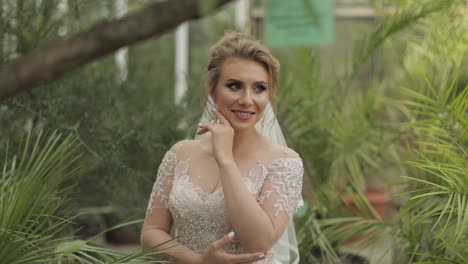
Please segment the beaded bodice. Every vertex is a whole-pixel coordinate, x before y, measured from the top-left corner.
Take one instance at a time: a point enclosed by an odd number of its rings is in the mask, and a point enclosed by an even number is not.
[[[188,174],[190,164],[190,160],[178,160],[174,152],[168,150],[159,168],[157,179],[154,185],[147,213],[152,214],[154,209],[164,207],[170,211],[176,232],[177,241],[194,251],[201,254],[214,242],[233,230],[229,220],[229,216],[224,204],[224,195],[222,187],[210,193],[195,185]],[[261,205],[268,199],[274,196],[276,200],[273,208],[275,215],[284,212],[291,216],[294,212],[301,197],[303,168],[301,158],[280,158],[272,161],[267,165],[258,162],[243,179],[250,193]],[[246,253],[239,241],[226,245],[225,250],[230,253]],[[275,246],[267,254],[266,258],[258,263],[273,263]],[[263,188],[267,181],[269,188]]]

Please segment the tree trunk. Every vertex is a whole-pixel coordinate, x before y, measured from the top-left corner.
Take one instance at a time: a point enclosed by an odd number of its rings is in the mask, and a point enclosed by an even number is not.
[[[89,29],[78,33],[68,38],[44,44],[19,58],[0,66],[0,102],[26,89],[31,89],[42,82],[51,81],[56,79],[78,67],[115,51],[119,48],[153,37],[157,37],[174,28],[185,21],[199,18],[206,14],[205,10],[208,3],[213,3],[212,7],[207,11],[211,11],[233,0],[214,0],[206,1],[194,0],[159,0],[147,6],[143,10],[118,19],[100,22]]]

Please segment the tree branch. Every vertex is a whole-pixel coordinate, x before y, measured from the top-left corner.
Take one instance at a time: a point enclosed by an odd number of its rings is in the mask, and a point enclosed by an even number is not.
[[[78,67],[113,52],[122,47],[153,37],[157,37],[176,27],[184,21],[201,18],[204,14],[202,0],[159,0],[147,6],[143,10],[118,19],[100,22],[87,30],[77,33],[69,38],[44,44],[21,57],[0,66],[0,102],[22,91],[33,88],[40,83],[57,79]],[[213,4],[212,11],[233,0],[210,0]]]

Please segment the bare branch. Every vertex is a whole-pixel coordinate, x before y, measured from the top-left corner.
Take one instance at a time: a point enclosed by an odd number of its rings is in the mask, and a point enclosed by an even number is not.
[[[98,23],[89,29],[78,33],[67,39],[46,43],[19,58],[0,66],[0,102],[26,89],[31,89],[42,82],[55,80],[76,68],[115,51],[120,48],[152,37],[157,37],[173,29],[185,21],[199,18],[206,14],[200,0],[159,0],[149,5],[140,11],[118,19]],[[212,11],[233,0],[218,0],[211,1],[214,5]]]

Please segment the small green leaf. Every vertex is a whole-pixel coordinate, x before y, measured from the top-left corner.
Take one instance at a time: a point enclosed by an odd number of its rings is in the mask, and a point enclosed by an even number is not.
[[[87,244],[87,242],[83,240],[75,240],[73,241],[69,241],[63,242],[57,245],[56,250],[55,248],[54,253],[61,254],[72,254],[76,252],[84,249],[84,248]]]

